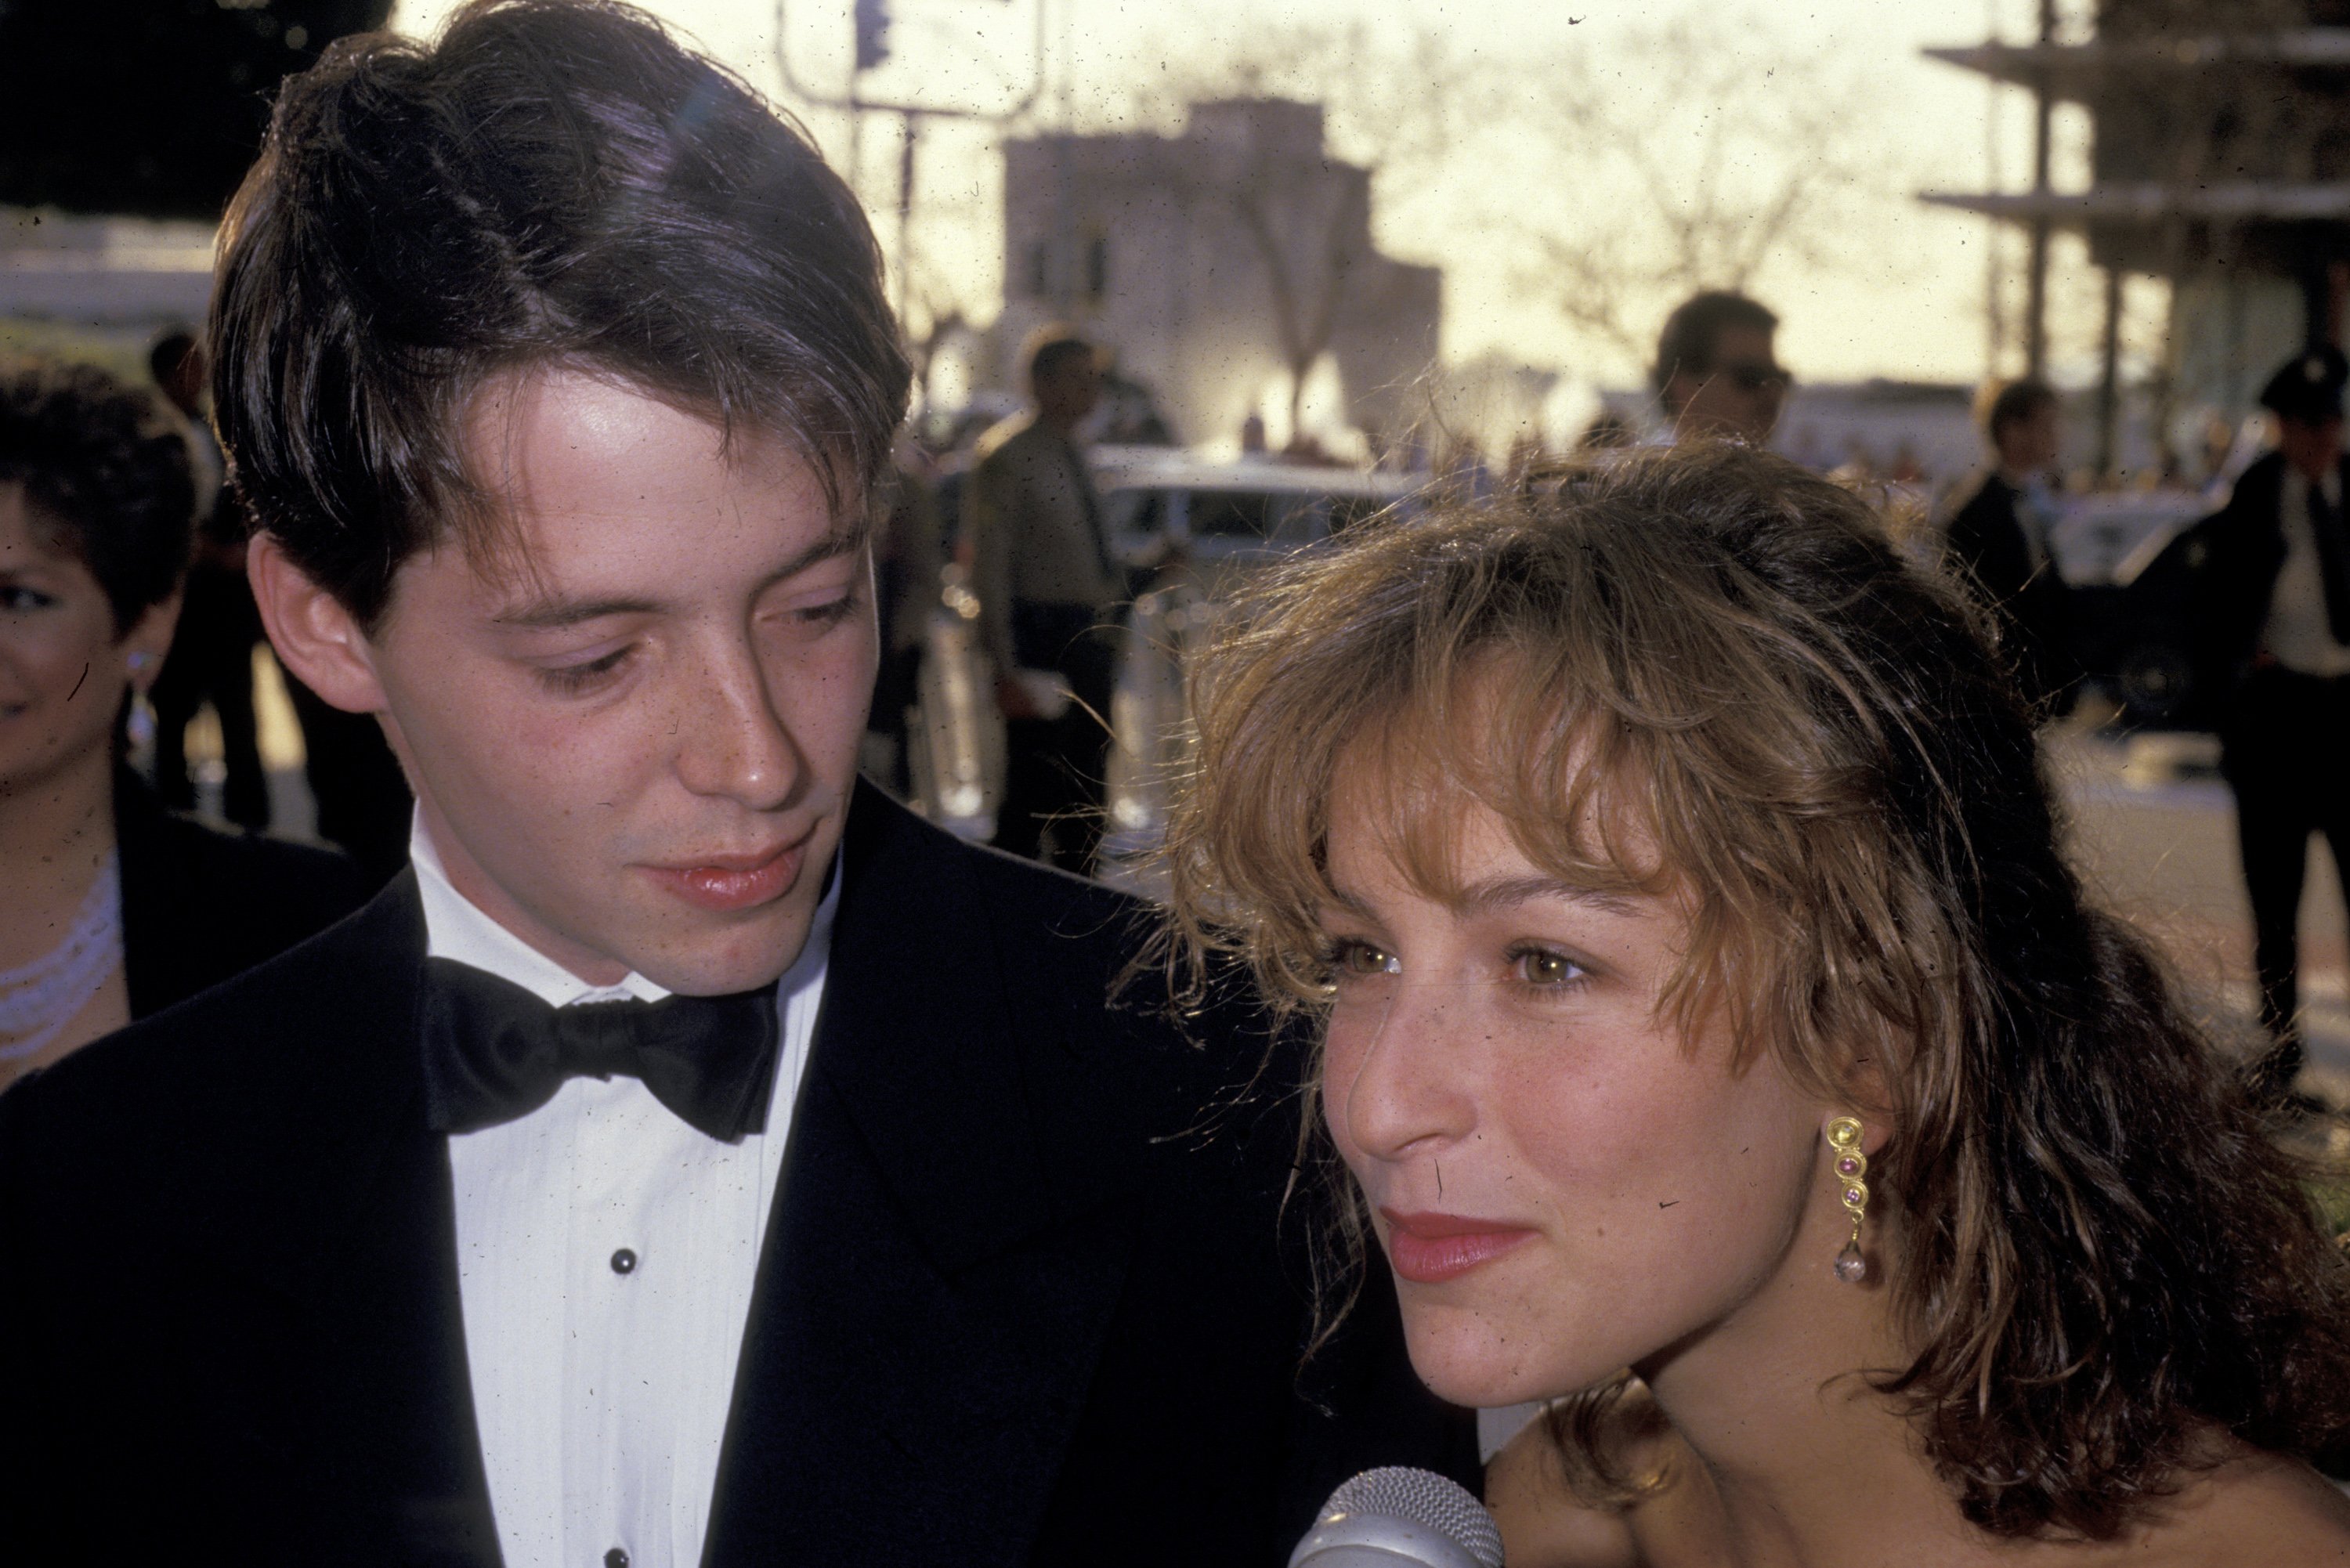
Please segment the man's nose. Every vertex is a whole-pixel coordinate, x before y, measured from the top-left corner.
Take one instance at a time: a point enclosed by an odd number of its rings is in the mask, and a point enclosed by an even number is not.
[[[796,797],[807,775],[804,755],[785,713],[780,710],[753,649],[745,643],[710,654],[686,680],[675,721],[681,728],[676,771],[693,794],[730,798],[754,811],[773,811],[787,805]]]
[[[1352,1144],[1371,1158],[1392,1161],[1439,1149],[1471,1134],[1479,1115],[1469,1058],[1461,1036],[1471,1032],[1466,998],[1456,984],[1399,985],[1375,1023],[1367,1045],[1354,1061],[1347,1082],[1329,1084],[1330,1109]]]

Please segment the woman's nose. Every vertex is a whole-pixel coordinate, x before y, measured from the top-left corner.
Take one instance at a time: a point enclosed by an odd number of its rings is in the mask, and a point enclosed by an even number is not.
[[[1459,1049],[1470,1010],[1456,987],[1406,983],[1398,986],[1376,1016],[1347,1021],[1346,1027],[1363,1031],[1359,1042],[1339,1040],[1336,1017],[1332,1044],[1338,1048],[1325,1058],[1327,1111],[1345,1141],[1372,1158],[1394,1160],[1440,1147],[1467,1136],[1477,1121],[1476,1094],[1467,1053]]]

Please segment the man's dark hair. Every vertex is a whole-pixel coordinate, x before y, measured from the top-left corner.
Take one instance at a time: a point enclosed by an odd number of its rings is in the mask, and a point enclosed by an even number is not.
[[[858,201],[802,132],[733,76],[679,46],[653,19],[614,0],[473,0],[431,46],[383,33],[346,39],[281,91],[265,151],[228,211],[211,329],[215,420],[238,494],[297,566],[369,626],[385,611],[397,567],[452,528],[476,556],[494,543],[495,515],[460,437],[470,400],[488,379],[541,365],[582,365],[740,433],[783,437],[808,458],[837,511],[861,506],[883,472],[911,378],[881,286],[879,254]]]
[[[124,384],[95,366],[36,358],[0,362],[0,485],[21,485],[40,542],[79,559],[106,593],[118,637],[177,588],[188,563],[197,491],[185,426],[154,391]]]
[[[160,336],[151,347],[148,358],[150,373],[156,385],[168,390],[188,356],[199,347],[195,335],[183,328],[173,328]]]
[[[1054,325],[1034,333],[1025,347],[1029,383],[1033,387],[1058,374],[1068,363],[1080,359],[1098,364],[1099,352],[1090,342],[1066,326]]]
[[[1983,419],[1986,434],[1995,448],[2006,430],[2037,417],[2043,410],[2058,405],[2058,394],[2045,382],[2030,377],[2011,381],[2002,388],[1990,403]]]
[[[1736,292],[1714,290],[1698,293],[1675,309],[1667,319],[1660,335],[1653,375],[1655,389],[1662,394],[1677,372],[1702,376],[1713,370],[1721,336],[1731,328],[1745,327],[1769,334],[1780,324],[1776,315],[1758,302]]]

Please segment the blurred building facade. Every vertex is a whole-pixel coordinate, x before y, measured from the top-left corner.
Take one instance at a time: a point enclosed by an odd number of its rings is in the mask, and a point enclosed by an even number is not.
[[[1180,135],[1036,136],[1005,142],[1005,305],[997,330],[1009,366],[1024,334],[1045,321],[1068,320],[1116,353],[1118,375],[1150,389],[1178,440],[1193,444],[1235,436],[1246,418],[1300,385],[1306,403],[1322,403],[1335,378],[1336,409],[1306,407],[1300,424],[1335,418],[1379,441],[1414,421],[1421,376],[1435,356],[1442,310],[1440,271],[1384,256],[1371,239],[1370,171],[1327,153],[1320,105],[1251,98],[1196,104]]]
[[[2033,92],[2041,101],[2043,145],[2032,190],[1932,195],[1927,199],[2009,221],[2043,238],[2052,228],[2080,232],[2107,280],[2104,413],[2109,428],[2120,400],[2113,384],[2120,279],[2128,273],[2154,275],[2173,285],[2164,394],[2173,422],[2207,412],[2239,420],[2274,365],[2310,341],[2339,338],[2350,269],[2350,0],[2098,0],[2094,36],[2082,42],[2054,42],[2054,7],[2043,5],[2043,41],[1932,50],[1933,57]],[[2082,191],[2051,189],[2044,144],[2047,105],[2080,104],[2095,126],[2090,184]]]

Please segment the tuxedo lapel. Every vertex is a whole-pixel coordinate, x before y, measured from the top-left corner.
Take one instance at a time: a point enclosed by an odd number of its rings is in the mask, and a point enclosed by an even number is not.
[[[457,1275],[453,1198],[444,1137],[427,1127],[413,1020],[425,937],[412,875],[404,873],[359,917],[328,939],[333,958],[275,978],[276,1026],[313,1045],[318,1069],[280,1124],[260,1129],[286,1173],[270,1224],[242,1223],[253,1281],[270,1299],[255,1315],[263,1324],[282,1314],[281,1332],[254,1349],[258,1373],[251,1431],[279,1450],[273,1462],[307,1510],[296,1537],[315,1546],[332,1542],[341,1562],[472,1566],[499,1562],[473,1406]]]
[[[748,1328],[705,1559],[713,1565],[947,1561],[972,1567],[1022,1560],[1048,1498],[1127,1270],[1134,1232],[1115,1184],[1073,1194],[1050,1179],[1024,1063],[1066,1053],[1059,1020],[1025,1003],[1003,973],[1007,956],[962,848],[869,791],[856,805],[823,1005]]]

